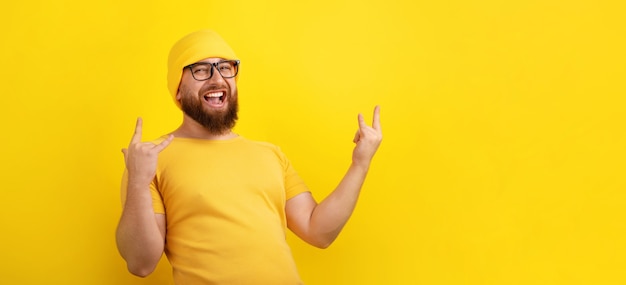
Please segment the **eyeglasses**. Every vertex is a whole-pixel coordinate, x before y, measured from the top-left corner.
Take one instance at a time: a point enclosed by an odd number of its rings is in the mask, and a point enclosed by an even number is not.
[[[204,81],[210,79],[213,75],[215,68],[223,78],[231,78],[235,77],[238,73],[238,69],[240,62],[239,60],[227,60],[214,63],[200,62],[191,64],[184,67],[190,70],[193,78],[198,81]]]

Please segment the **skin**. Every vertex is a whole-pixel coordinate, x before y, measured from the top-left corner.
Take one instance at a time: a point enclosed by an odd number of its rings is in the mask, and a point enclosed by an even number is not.
[[[135,131],[128,147],[123,150],[128,176],[127,196],[116,234],[117,246],[131,273],[143,277],[149,275],[157,265],[164,250],[166,231],[166,215],[153,213],[152,202],[149,186],[156,173],[158,154],[169,145],[175,136],[179,137],[216,140],[223,140],[238,137],[231,129],[218,133],[212,133],[197,122],[183,114],[183,123],[159,145],[141,141],[142,123],[141,117],[137,120]],[[286,214],[288,228],[304,241],[319,248],[326,248],[335,240],[353,212],[372,160],[382,140],[382,131],[380,123],[380,106],[375,106],[372,126],[366,124],[362,114],[357,115],[358,128],[353,141],[356,145],[352,154],[352,163],[334,191],[319,203],[313,197],[310,192],[302,193],[286,201]],[[195,100],[204,101],[203,97],[209,87],[224,92],[230,96],[237,96],[235,78],[224,79],[219,73],[215,73],[212,78],[206,81],[195,81],[187,68],[181,77],[181,88],[190,92],[179,92],[176,97],[179,101],[184,96],[195,96]],[[214,107],[205,102],[202,107],[208,112],[223,112],[227,104],[235,97],[227,97],[224,106]],[[220,58],[208,58],[203,62],[218,62]]]

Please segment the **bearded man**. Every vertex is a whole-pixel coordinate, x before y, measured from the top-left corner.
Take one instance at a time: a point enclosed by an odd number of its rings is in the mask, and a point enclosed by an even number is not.
[[[130,144],[123,150],[126,166],[122,186],[123,209],[116,233],[117,246],[131,273],[142,277],[151,274],[164,252],[172,266],[175,284],[302,284],[296,266],[285,238],[287,228],[311,245],[325,249],[334,241],[353,212],[372,159],[382,140],[379,107],[375,107],[372,127],[368,126],[360,114],[351,165],[337,187],[322,202],[318,203],[285,156],[278,147],[269,143],[249,140],[233,131],[237,118],[238,104],[237,80],[241,62],[226,42],[215,31],[201,30],[185,36],[174,45],[170,51],[168,68],[168,87],[174,101],[184,114],[179,128],[155,141],[142,142],[142,120],[138,119]]]

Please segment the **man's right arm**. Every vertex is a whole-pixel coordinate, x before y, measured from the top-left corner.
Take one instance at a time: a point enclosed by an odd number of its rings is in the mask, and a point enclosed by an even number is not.
[[[116,240],[118,249],[121,255],[126,261],[128,269],[132,274],[143,277],[152,273],[159,261],[164,250],[166,227],[165,214],[155,214],[152,205],[152,199],[150,191],[150,183],[155,178],[158,154],[174,139],[171,135],[161,143],[157,144],[141,142],[142,120],[138,118],[134,134],[128,148],[123,150],[128,178],[126,186],[126,197],[121,217],[116,232]]]
[[[155,214],[152,207],[152,201],[149,186],[137,185],[133,185],[129,182],[126,195],[126,199],[116,233],[116,240],[118,249],[121,255],[126,260],[128,271],[137,276],[144,277],[153,272],[161,257],[164,249],[165,234],[166,228],[166,220],[164,214]]]

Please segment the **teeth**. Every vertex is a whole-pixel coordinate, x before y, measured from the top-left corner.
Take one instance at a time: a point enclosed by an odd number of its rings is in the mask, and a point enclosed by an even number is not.
[[[210,93],[206,96],[211,97],[221,97],[223,94],[223,92],[216,92],[214,93]]]

